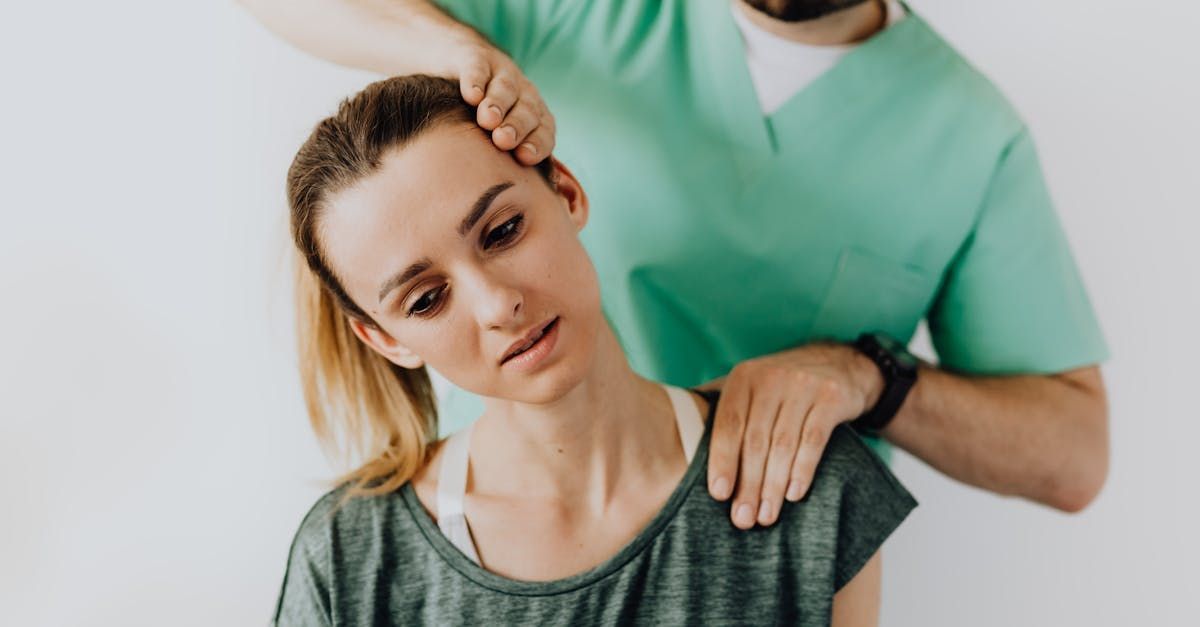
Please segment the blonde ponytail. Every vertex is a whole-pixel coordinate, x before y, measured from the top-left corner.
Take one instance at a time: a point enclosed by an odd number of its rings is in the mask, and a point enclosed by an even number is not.
[[[428,373],[424,368],[407,369],[396,366],[362,343],[352,332],[346,315],[308,267],[301,261],[296,270],[297,330],[301,377],[310,423],[325,449],[345,462],[361,461],[360,465],[340,477],[337,482],[350,484],[346,494],[369,496],[392,492],[409,480],[424,463],[429,444],[437,434],[436,403]]]

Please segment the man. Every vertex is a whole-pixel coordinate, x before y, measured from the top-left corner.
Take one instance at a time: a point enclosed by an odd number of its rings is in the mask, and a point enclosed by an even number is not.
[[[607,312],[639,373],[673,384],[724,386],[712,439],[708,487],[716,499],[732,498],[731,519],[740,528],[773,523],[783,502],[803,497],[833,425],[852,420],[886,459],[890,441],[959,481],[1075,513],[1098,494],[1107,473],[1107,406],[1099,369],[1107,351],[1044,185],[1028,129],[994,87],[903,4],[870,0],[609,0],[565,2],[445,0],[446,15],[424,2],[247,2],[263,20],[304,49],[343,64],[389,74],[423,72],[456,77],[497,145],[529,165],[554,152],[577,172],[598,211],[583,236],[599,272]],[[927,318],[940,365],[915,364],[902,348]],[[453,423],[474,414],[460,393],[442,411]]]

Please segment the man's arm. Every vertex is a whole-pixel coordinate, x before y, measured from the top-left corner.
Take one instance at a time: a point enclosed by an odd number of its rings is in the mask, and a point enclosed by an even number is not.
[[[500,150],[512,150],[516,158],[527,166],[538,163],[552,152],[555,142],[555,122],[538,92],[512,60],[473,29],[453,19],[425,0],[238,0],[270,30],[299,49],[339,65],[390,75],[421,73],[458,79],[464,100],[478,108],[477,123],[492,134],[493,141]]]
[[[374,0],[238,0],[242,5],[270,30],[301,50],[343,66],[390,75],[417,73],[439,74],[451,71],[450,63],[453,47],[477,36],[473,31],[457,22],[424,0],[392,0],[385,2]]]
[[[938,470],[965,483],[1003,494],[1017,495],[1069,512],[1079,512],[1095,498],[1106,480],[1108,464],[1108,414],[1105,390],[1098,366],[1046,376],[972,377],[948,373],[933,367],[922,367],[916,384],[899,413],[881,433],[884,437]]]

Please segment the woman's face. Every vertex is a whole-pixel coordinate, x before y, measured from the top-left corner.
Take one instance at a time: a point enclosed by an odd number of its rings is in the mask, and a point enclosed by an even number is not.
[[[378,329],[358,321],[351,323],[357,336],[394,363],[411,368],[427,364],[460,387],[482,395],[536,403],[557,399],[581,381],[591,364],[602,318],[596,273],[576,234],[587,221],[588,203],[575,177],[557,163],[558,191],[552,189],[534,168],[522,167],[507,153],[500,152],[474,124],[439,124],[404,147],[386,153],[377,171],[330,198],[317,229],[319,244],[351,298],[378,323]]]

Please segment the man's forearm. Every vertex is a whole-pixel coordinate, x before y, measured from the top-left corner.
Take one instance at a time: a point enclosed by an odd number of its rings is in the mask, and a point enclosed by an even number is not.
[[[258,19],[271,30],[301,50],[343,66],[389,75],[423,73],[446,75],[451,71],[446,65],[449,47],[464,39],[478,38],[474,31],[458,23],[425,0],[238,0]]]
[[[1098,368],[1092,367],[1050,376],[966,377],[925,366],[900,412],[883,432],[884,437],[947,475],[963,482],[995,492],[1020,496],[1066,511],[1079,511],[1092,501],[1102,486],[1107,473],[1108,453],[1107,402]]]

